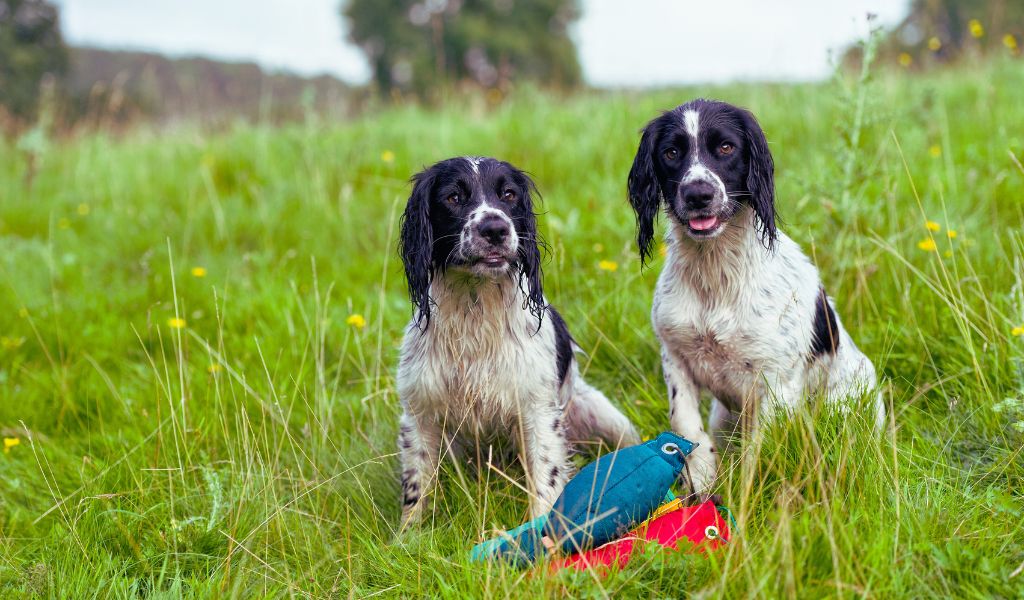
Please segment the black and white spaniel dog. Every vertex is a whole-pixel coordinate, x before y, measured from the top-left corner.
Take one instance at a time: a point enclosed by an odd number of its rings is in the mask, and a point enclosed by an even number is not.
[[[402,221],[400,248],[415,314],[405,332],[396,382],[403,410],[400,421],[399,449],[402,467],[403,525],[418,519],[442,455],[498,441],[517,445],[526,472],[533,516],[547,512],[570,476],[570,442],[600,438],[613,447],[640,442],[630,422],[603,394],[586,383],[576,367],[574,342],[560,314],[546,302],[542,289],[541,256],[532,199],[536,187],[526,174],[508,163],[491,158],[459,157],[440,162],[416,175]]]
[[[692,482],[698,493],[706,493],[714,482],[717,466],[716,447],[736,426],[742,413],[746,413],[754,430],[767,419],[792,413],[808,394],[819,394],[846,411],[855,397],[871,396],[871,422],[881,428],[885,412],[871,361],[859,350],[842,325],[822,285],[818,271],[796,243],[776,228],[773,160],[761,128],[751,113],[722,102],[696,99],[663,114],[646,125],[628,179],[628,195],[637,217],[638,245],[642,264],[651,256],[656,216],[663,205],[668,217],[667,256],[654,293],[652,321],[660,341],[664,375],[668,389],[671,428],[677,433],[700,444],[691,456]],[[698,403],[702,389],[713,394],[708,435],[703,424]]]

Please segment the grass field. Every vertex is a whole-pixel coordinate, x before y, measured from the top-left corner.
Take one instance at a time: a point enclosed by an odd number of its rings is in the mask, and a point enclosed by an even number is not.
[[[472,98],[451,101],[445,109],[387,108],[350,123],[310,122],[286,128],[242,125],[211,133],[184,126],[122,135],[85,134],[42,148],[31,187],[26,183],[27,156],[10,141],[0,144],[0,453],[0,597],[364,597],[368,596],[755,597],[1024,597],[1024,220],[1024,69],[1019,61],[966,67],[913,79],[895,72],[861,84],[767,85],[555,97],[523,91],[495,110]],[[410,311],[395,245],[398,219],[415,169],[453,154],[485,154],[504,158],[532,172],[544,197],[541,226],[550,245],[545,289],[587,351],[581,367],[649,436],[667,428],[667,408],[648,308],[660,263],[640,271],[624,184],[641,127],[650,117],[698,94],[747,105],[760,117],[775,156],[782,227],[813,256],[849,330],[884,375],[890,419],[885,437],[870,435],[863,421],[814,411],[771,433],[762,448],[744,447],[725,456],[720,491],[740,522],[740,531],[726,549],[708,557],[648,553],[620,573],[548,576],[468,563],[467,549],[490,530],[514,526],[526,517],[525,495],[495,472],[471,474],[447,466],[431,517],[417,530],[397,535],[399,504],[394,375],[398,344]]]

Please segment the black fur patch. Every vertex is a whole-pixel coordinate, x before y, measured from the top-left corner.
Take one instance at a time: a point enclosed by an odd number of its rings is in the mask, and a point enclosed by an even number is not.
[[[565,322],[559,313],[553,307],[549,305],[548,310],[555,333],[556,359],[559,385],[565,382],[573,358],[573,340]]]
[[[839,345],[839,331],[836,317],[828,301],[824,288],[820,288],[816,303],[816,307],[813,325],[813,338],[811,350],[813,357],[818,357],[824,354],[835,354]]]

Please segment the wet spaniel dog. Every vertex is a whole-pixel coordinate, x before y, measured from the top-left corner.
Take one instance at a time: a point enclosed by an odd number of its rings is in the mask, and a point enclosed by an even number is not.
[[[642,263],[651,257],[656,215],[663,207],[668,216],[667,256],[654,293],[652,321],[661,345],[662,364],[669,398],[671,429],[700,444],[691,456],[692,483],[698,493],[706,493],[714,482],[717,466],[716,451],[744,413],[754,431],[767,419],[792,413],[808,394],[819,394],[845,411],[862,395],[870,399],[869,420],[878,428],[883,424],[885,411],[871,361],[859,350],[843,327],[823,286],[816,268],[796,243],[777,229],[772,158],[764,135],[752,113],[722,102],[697,99],[662,114],[645,127],[628,180],[628,195],[637,217],[638,245]],[[706,434],[698,404],[702,389],[713,395],[708,430]]]
[[[414,311],[402,344],[397,384],[403,411],[400,421],[399,448],[402,466],[403,525],[418,519],[442,456],[450,452],[457,454],[498,441],[517,445],[528,479],[533,516],[547,512],[570,476],[570,443],[600,438],[613,447],[640,442],[629,420],[599,391],[584,382],[574,358],[575,345],[561,316],[547,303],[542,290],[541,257],[532,198],[536,188],[528,176],[511,164],[490,158],[462,157],[442,161],[416,175],[402,221],[400,248]]]

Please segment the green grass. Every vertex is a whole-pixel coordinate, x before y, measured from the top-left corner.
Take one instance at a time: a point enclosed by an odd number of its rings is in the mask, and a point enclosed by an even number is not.
[[[0,456],[0,597],[444,596],[1019,597],[1024,594],[1024,339],[1010,332],[1024,322],[1024,102],[1024,72],[1019,61],[982,65],[915,78],[886,73],[863,85],[758,85],[560,98],[525,91],[493,111],[471,97],[437,110],[397,106],[348,123],[315,122],[284,128],[241,125],[216,133],[189,128],[82,134],[46,148],[31,186],[26,185],[27,158],[9,141],[0,147],[0,434],[21,441]],[[649,436],[667,427],[667,408],[648,308],[660,264],[641,272],[633,247],[633,217],[623,194],[639,128],[658,112],[696,95],[714,96],[752,108],[763,123],[775,157],[782,226],[816,261],[848,329],[884,375],[891,420],[886,437],[871,436],[863,422],[815,410],[770,433],[761,448],[745,447],[725,455],[720,490],[740,522],[740,532],[725,550],[706,557],[652,553],[611,575],[526,573],[467,563],[468,548],[491,530],[518,525],[528,512],[523,493],[496,473],[445,469],[432,514],[418,530],[396,535],[399,512],[394,374],[399,340],[410,312],[394,241],[410,173],[450,154],[485,154],[504,158],[532,172],[544,196],[541,224],[551,249],[545,288],[588,353],[582,368]],[[345,322],[354,313],[366,317],[363,330]],[[616,272],[597,268],[601,259],[619,263]],[[184,330],[168,327],[175,316],[188,322]],[[918,248],[932,234],[938,250]],[[926,218],[943,226],[930,235]]]

